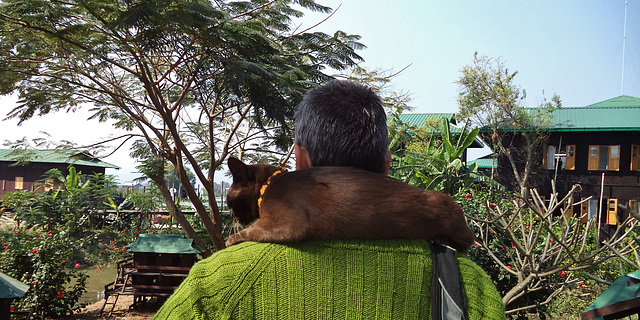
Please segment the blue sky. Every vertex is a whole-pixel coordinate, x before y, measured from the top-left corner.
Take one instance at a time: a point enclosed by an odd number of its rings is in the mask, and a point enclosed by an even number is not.
[[[475,52],[503,60],[510,71],[519,71],[514,82],[527,91],[528,106],[536,106],[544,94],[549,99],[555,92],[560,96],[565,106],[583,106],[621,95],[622,59],[625,7],[624,1],[428,1],[413,0],[393,1],[380,0],[368,1],[361,0],[353,1],[328,0],[320,2],[334,8],[342,4],[333,17],[319,27],[322,31],[331,32],[337,29],[362,36],[361,40],[368,48],[361,52],[367,67],[374,68],[399,70],[408,65],[412,65],[393,81],[395,90],[408,90],[413,97],[412,104],[417,112],[455,112],[459,109],[456,102],[457,86],[454,82],[460,75],[460,68],[471,63]],[[640,97],[640,0],[630,0],[627,9],[624,94]]]
[[[475,53],[501,59],[510,71],[519,71],[514,82],[527,91],[527,106],[536,106],[544,95],[549,99],[555,92],[559,95],[565,107],[588,105],[621,95],[625,0],[590,1],[520,1],[368,0],[316,0],[322,4],[334,8],[340,7],[332,17],[314,30],[330,33],[339,30],[363,36],[361,40],[368,48],[360,52],[367,68],[397,71],[409,65],[408,69],[393,79],[392,88],[399,91],[408,91],[413,99],[414,112],[457,112],[457,79],[463,66],[471,63]],[[73,119],[66,114],[55,114],[31,120],[17,128],[16,121],[0,121],[0,141],[18,139],[24,136],[32,138],[42,136],[38,131],[47,131],[53,139],[74,141],[80,144],[93,142],[114,133],[109,126],[86,120],[88,113],[78,112]],[[640,0],[628,0],[623,94],[640,97]],[[107,173],[117,175],[124,184],[137,176],[126,149],[104,159],[124,169]],[[310,27],[323,19],[326,15],[310,14],[299,22],[301,30]],[[4,115],[12,109],[14,100],[9,97],[0,98],[0,114]]]

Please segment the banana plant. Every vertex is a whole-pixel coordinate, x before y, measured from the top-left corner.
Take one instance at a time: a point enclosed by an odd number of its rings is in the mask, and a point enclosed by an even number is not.
[[[441,120],[440,144],[436,146],[434,135],[429,139],[424,153],[410,152],[400,148],[392,152],[392,166],[390,173],[394,177],[425,190],[437,190],[452,195],[467,189],[476,181],[484,181],[502,189],[499,184],[479,172],[477,162],[468,167],[462,159],[464,152],[474,141],[478,135],[479,129],[468,130],[468,122],[459,133],[452,133],[449,121],[444,116]],[[394,131],[391,138],[392,141],[400,141],[404,139],[396,135],[404,132]]]

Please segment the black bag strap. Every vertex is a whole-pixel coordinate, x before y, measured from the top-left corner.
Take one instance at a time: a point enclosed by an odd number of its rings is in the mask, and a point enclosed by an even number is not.
[[[466,303],[466,297],[460,279],[459,270],[455,256],[455,251],[443,245],[432,243],[431,248],[433,259],[433,264],[432,299],[432,319],[465,319]]]

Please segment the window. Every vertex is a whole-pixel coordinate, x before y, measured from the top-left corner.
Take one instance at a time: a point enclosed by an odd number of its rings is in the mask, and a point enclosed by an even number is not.
[[[558,153],[556,146],[548,146],[546,154],[543,160],[543,166],[550,170],[555,170],[556,160],[558,163],[558,168],[562,170],[575,170],[575,145],[567,145],[562,147]]]
[[[566,159],[564,169],[567,170],[575,170],[575,145],[567,145],[566,148]]]
[[[617,203],[618,205],[618,199],[608,199],[607,202],[606,220],[606,224],[612,225],[616,225],[617,223],[617,216],[618,208]]]
[[[589,147],[588,170],[600,170],[619,171],[619,153],[620,145],[590,145]]]
[[[640,145],[632,145],[631,148],[631,166],[630,170],[635,171],[640,171]]]
[[[629,208],[637,213],[638,211],[638,204],[637,200],[629,200],[628,207],[629,205]]]
[[[45,192],[51,190],[55,187],[55,183],[53,178],[50,178],[46,180],[44,184],[44,190]]]
[[[573,198],[569,198],[567,202],[565,202],[563,208],[565,211],[565,216],[567,219],[572,217],[574,216],[573,207]]]
[[[581,214],[581,221],[585,224],[588,220],[596,218],[597,214],[597,212],[598,200],[591,199],[587,201],[584,200],[587,198],[581,198],[580,210]]]
[[[17,190],[22,190],[24,187],[24,178],[22,177],[15,177],[15,182],[14,189]]]

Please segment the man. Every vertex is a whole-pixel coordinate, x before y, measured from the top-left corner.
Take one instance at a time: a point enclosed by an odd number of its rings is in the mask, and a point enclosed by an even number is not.
[[[155,319],[410,319],[427,319],[432,317],[432,298],[433,287],[443,283],[431,280],[434,270],[430,243],[420,240],[337,240],[333,241],[310,241],[294,244],[277,244],[246,242],[229,247],[196,264],[188,277],[157,313]],[[317,166],[351,166],[383,174],[388,172],[390,161],[386,117],[379,97],[369,88],[353,82],[334,80],[309,92],[296,111],[296,165],[299,170]],[[467,306],[460,317],[468,319],[505,319],[504,306],[493,284],[484,271],[466,257],[458,256],[457,260],[462,284],[461,295],[465,296]],[[442,314],[451,314],[445,309]]]

